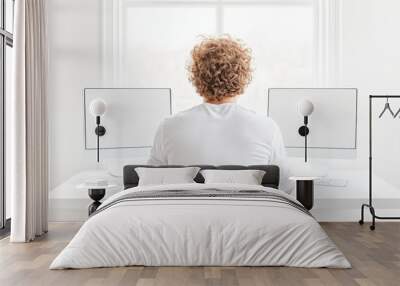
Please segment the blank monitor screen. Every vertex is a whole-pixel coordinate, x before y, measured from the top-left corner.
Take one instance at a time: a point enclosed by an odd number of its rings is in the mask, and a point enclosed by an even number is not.
[[[353,88],[272,88],[268,90],[268,115],[275,120],[281,129],[284,141],[287,148],[304,148],[304,137],[300,136],[298,132],[298,128],[303,125],[303,116],[298,113],[298,102],[304,99],[310,100],[314,106],[314,111],[309,117],[309,122],[308,126],[310,130],[308,138],[308,144],[309,148],[322,149],[356,149],[357,135],[357,89]]]
[[[84,92],[85,135],[85,149],[95,149],[97,137],[95,133],[96,121],[90,112],[89,106],[93,99],[100,98],[106,102],[106,112],[101,118],[101,125],[106,128],[106,134],[100,138],[100,148],[104,149],[125,148],[151,147],[158,126],[163,119],[171,115],[171,90],[168,88],[86,88]]]

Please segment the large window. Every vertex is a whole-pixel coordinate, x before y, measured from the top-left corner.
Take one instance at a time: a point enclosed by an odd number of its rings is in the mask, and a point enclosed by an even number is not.
[[[133,87],[171,87],[173,94],[173,111],[176,112],[187,108],[201,101],[187,79],[186,68],[192,46],[200,40],[202,35],[218,35],[227,34],[243,40],[252,49],[254,70],[253,79],[244,96],[240,98],[241,103],[259,112],[267,112],[267,90],[271,87],[312,87],[328,85],[325,74],[329,69],[325,64],[335,46],[324,31],[336,30],[326,28],[325,18],[334,23],[331,11],[334,6],[320,1],[304,0],[257,0],[253,1],[237,0],[199,0],[181,1],[157,0],[151,1],[129,0],[120,0],[110,4],[104,4],[103,42],[104,48],[103,59],[105,80],[112,78],[114,86]],[[329,45],[329,49],[324,49],[324,45]]]
[[[0,57],[1,61],[0,72],[0,228],[4,229],[6,222],[10,217],[10,194],[6,193],[5,182],[4,180],[5,176],[4,174],[5,170],[4,165],[5,149],[5,107],[6,103],[5,99],[7,94],[11,92],[11,76],[13,60],[12,59],[13,33],[14,0],[0,0]]]

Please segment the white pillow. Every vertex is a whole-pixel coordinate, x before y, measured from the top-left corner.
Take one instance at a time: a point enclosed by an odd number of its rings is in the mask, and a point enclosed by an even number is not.
[[[198,173],[200,169],[199,167],[193,167],[171,168],[156,168],[137,167],[135,170],[139,177],[139,186],[152,185],[178,184],[190,183],[194,183],[194,179]]]
[[[266,172],[261,170],[221,170],[207,169],[200,172],[204,178],[206,183],[233,183],[240,184],[257,185],[261,185],[264,176]]]

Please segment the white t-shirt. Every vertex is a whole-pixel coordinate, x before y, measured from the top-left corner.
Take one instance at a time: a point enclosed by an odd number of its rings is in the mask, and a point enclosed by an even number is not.
[[[280,189],[290,192],[291,188],[288,178],[289,174],[284,146],[280,130],[274,121],[266,116],[258,114],[235,103],[215,104],[203,103],[164,120],[160,125],[156,134],[150,158],[148,163],[155,165],[196,165],[200,164],[211,165],[235,165],[274,164],[280,166]]]

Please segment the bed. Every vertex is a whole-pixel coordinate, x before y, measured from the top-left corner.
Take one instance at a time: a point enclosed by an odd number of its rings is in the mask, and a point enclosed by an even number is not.
[[[279,167],[270,165],[250,166],[199,166],[202,170],[209,169],[237,170],[252,169],[265,171],[261,185],[225,184],[205,184],[200,172],[195,178],[195,183],[145,186],[138,186],[139,178],[135,170],[139,165],[129,165],[124,167],[124,184],[125,190],[108,198],[84,224],[72,240],[50,265],[50,269],[109,267],[136,265],[153,266],[276,266],[350,268],[350,263],[336,246],[309,212],[291,196],[279,190]]]

